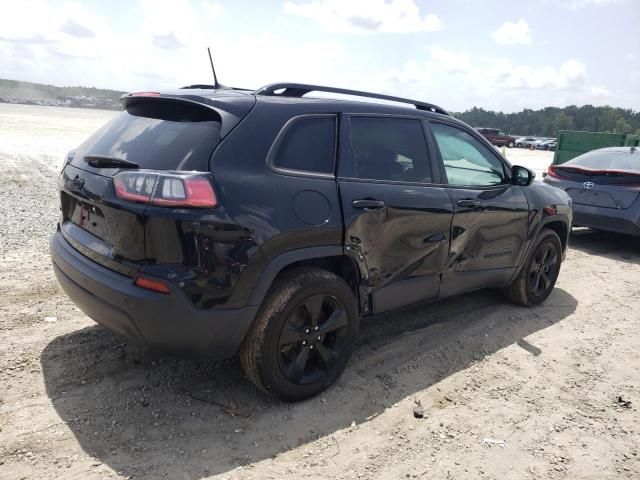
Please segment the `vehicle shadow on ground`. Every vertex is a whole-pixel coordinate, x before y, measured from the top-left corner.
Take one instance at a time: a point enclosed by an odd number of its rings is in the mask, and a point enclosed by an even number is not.
[[[99,327],[90,327],[55,339],[42,351],[41,360],[47,393],[59,415],[76,437],[85,452],[122,474],[138,478],[174,478],[197,479],[275,456],[322,437],[330,444],[311,459],[321,465],[339,452],[339,445],[331,435],[355,422],[362,424],[404,398],[426,396],[424,390],[490,354],[516,343],[522,348],[521,353],[547,359],[551,354],[522,339],[565,318],[576,310],[576,299],[557,287],[544,305],[529,309],[510,304],[496,291],[483,291],[448,300],[378,316],[362,322],[360,339],[352,360],[338,383],[319,397],[297,404],[286,404],[271,399],[257,391],[245,378],[237,360],[215,363],[173,359],[125,342]],[[405,414],[412,416],[410,406]]]
[[[573,249],[592,255],[596,255],[627,263],[640,263],[640,239],[637,237],[610,232],[592,230],[585,228],[575,228],[572,230],[569,247]]]

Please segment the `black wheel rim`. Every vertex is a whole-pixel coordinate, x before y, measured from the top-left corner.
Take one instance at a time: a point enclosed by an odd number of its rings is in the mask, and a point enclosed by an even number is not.
[[[285,377],[292,383],[302,385],[313,383],[328,375],[341,359],[346,343],[348,332],[348,318],[346,309],[338,299],[329,295],[318,294],[310,297],[298,304],[289,316],[282,329],[278,341],[278,357],[280,369]]]
[[[552,244],[548,243],[543,243],[537,249],[531,261],[529,268],[529,293],[535,297],[541,297],[547,294],[553,287],[557,275],[558,263],[558,253]]]

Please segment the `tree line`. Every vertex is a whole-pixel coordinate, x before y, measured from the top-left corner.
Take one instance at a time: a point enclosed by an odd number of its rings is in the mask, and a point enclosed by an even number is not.
[[[548,137],[556,137],[558,130],[572,130],[598,132],[625,133],[640,134],[640,113],[629,109],[616,108],[608,106],[595,106],[591,105],[577,106],[573,105],[562,108],[549,107],[539,110],[526,109],[520,112],[512,113],[495,112],[476,107],[461,113],[454,113],[455,117],[474,127],[498,128],[512,135],[526,135]]]

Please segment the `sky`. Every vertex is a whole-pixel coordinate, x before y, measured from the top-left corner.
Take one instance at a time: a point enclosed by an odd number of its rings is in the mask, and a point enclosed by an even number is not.
[[[220,83],[252,89],[274,82],[303,82],[379,92],[427,101],[458,112],[475,106],[508,112],[574,104],[610,105],[640,110],[640,0],[267,0],[257,1],[235,0],[90,0],[84,1],[0,0],[0,77],[65,86],[76,85],[132,91],[157,90],[213,81],[205,47],[211,46]]]

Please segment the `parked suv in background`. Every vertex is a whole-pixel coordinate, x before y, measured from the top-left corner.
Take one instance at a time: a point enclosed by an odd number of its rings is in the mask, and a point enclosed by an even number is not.
[[[516,138],[512,136],[506,134],[502,131],[497,129],[489,128],[477,128],[477,131],[490,141],[493,145],[500,146],[506,146],[510,148],[514,147],[515,145]]]
[[[255,91],[205,88],[131,94],[121,99],[126,109],[69,154],[59,178],[61,216],[51,243],[54,272],[69,297],[91,318],[118,334],[161,350],[222,359],[238,353],[248,377],[261,389],[289,402],[313,396],[334,383],[345,367],[357,337],[360,318],[423,301],[452,296],[487,287],[502,287],[509,298],[523,305],[537,305],[551,293],[566,249],[571,220],[570,199],[564,191],[533,180],[532,171],[509,164],[480,134],[436,105],[370,93],[298,84],[274,84]],[[314,90],[395,101],[413,107],[303,97]]]

